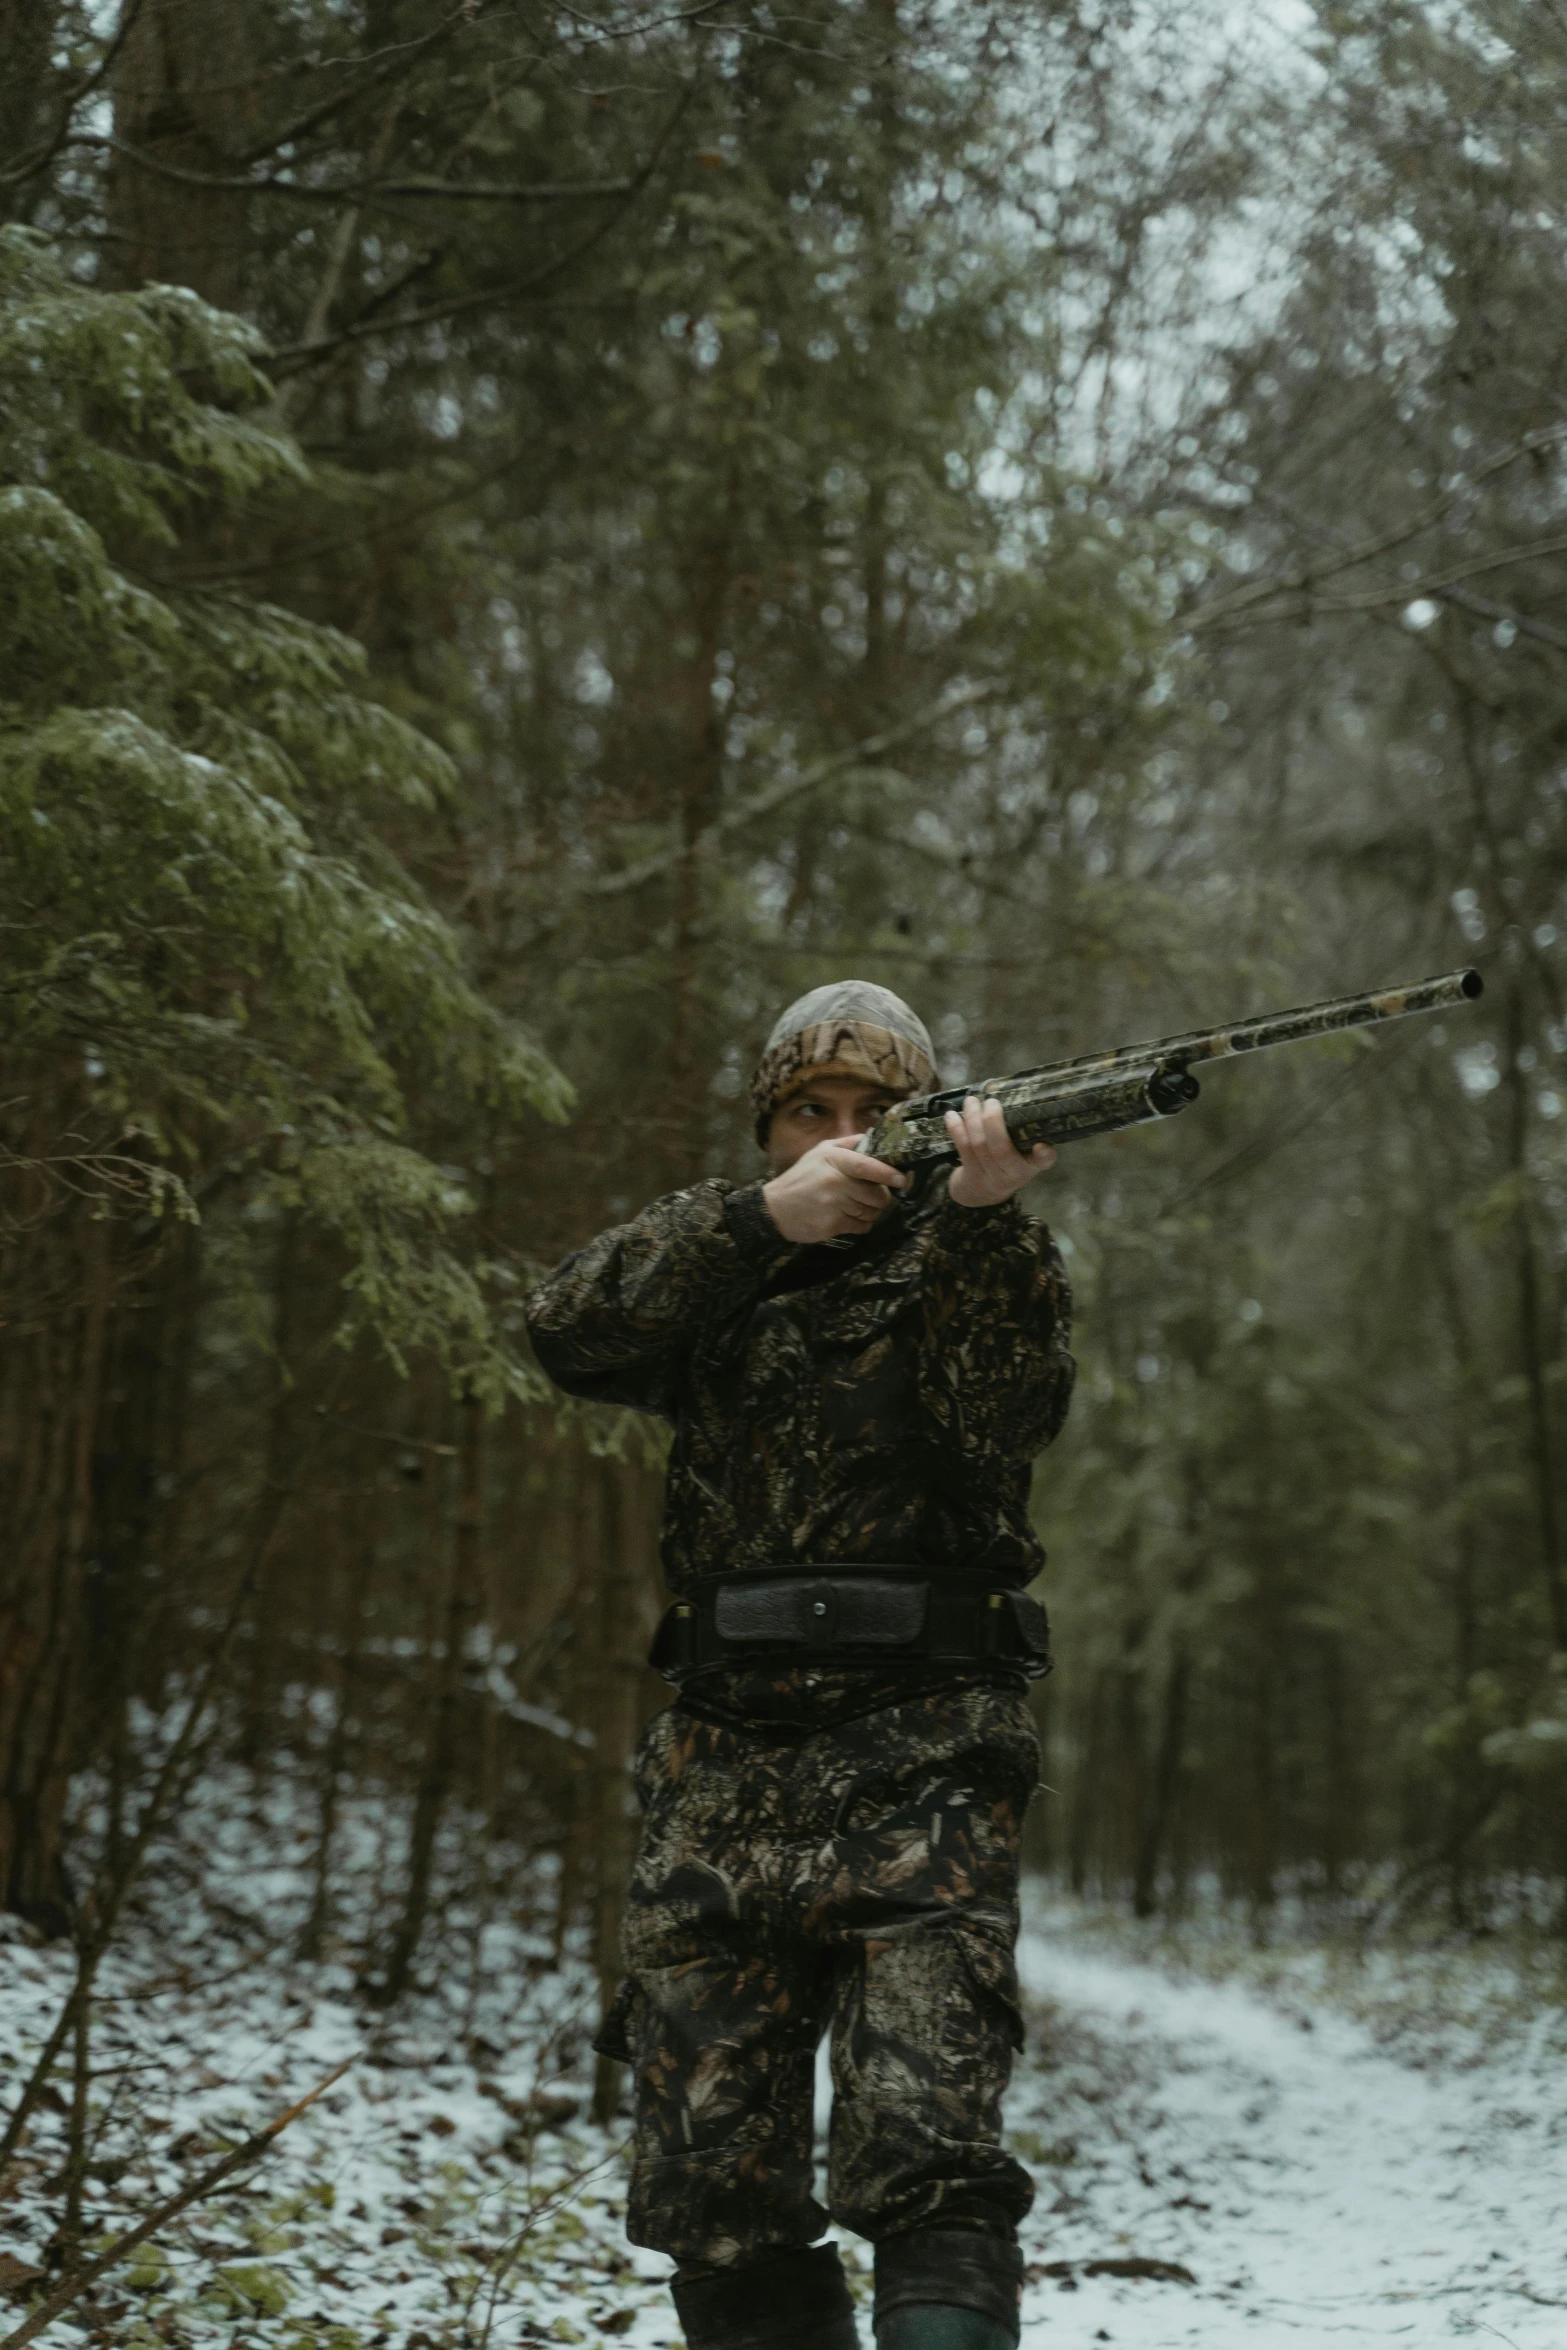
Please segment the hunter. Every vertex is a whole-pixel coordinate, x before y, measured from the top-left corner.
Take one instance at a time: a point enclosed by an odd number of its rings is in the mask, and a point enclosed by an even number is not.
[[[661,1558],[673,1597],[653,1653],[677,1694],[642,1734],[634,1775],[646,1822],[626,1911],[623,1984],[596,2045],[635,2068],[636,2116],[628,2234],[674,2259],[673,2296],[689,2350],[855,2350],[855,2320],[828,2218],[874,2244],[878,2350],[1014,2350],[1022,2277],[1017,2235],[1033,2182],[1001,2143],[1000,2104],[1021,2034],[1014,1955],[1021,1825],[1039,1770],[1025,1678],[1048,1665],[1044,1612],[1022,1593],[1043,1561],[1029,1518],[1030,1464],[1063,1425],[1073,1384],[1068,1287],[1059,1253],[1016,1196],[1056,1155],[1015,1149],[997,1105],[969,1096],[947,1122],[958,1161],[906,1177],[853,1147],[885,1108],[939,1084],[929,1033],[900,997],[865,982],[841,982],[803,996],[776,1023],[752,1084],[755,1130],[770,1172],[739,1187],[713,1178],[666,1197],[564,1261],[531,1297],[528,1324],[543,1369],[573,1395],[659,1414],[673,1429]],[[830,2035],[833,2093],[825,2210],[813,2193],[813,2077],[822,2037]]]

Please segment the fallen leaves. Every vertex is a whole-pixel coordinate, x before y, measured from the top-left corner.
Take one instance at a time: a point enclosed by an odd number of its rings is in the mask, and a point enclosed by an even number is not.
[[[1036,2283],[1048,2278],[1074,2286],[1080,2276],[1089,2279],[1098,2277],[1176,2283],[1192,2286],[1197,2282],[1195,2275],[1181,2263],[1147,2256],[1128,2255],[1103,2257],[1082,2261],[1063,2260],[1030,2264],[1025,2273],[1025,2282]]]
[[[0,2294],[15,2299],[22,2299],[34,2284],[46,2276],[45,2269],[30,2264],[9,2253],[0,2252]]]

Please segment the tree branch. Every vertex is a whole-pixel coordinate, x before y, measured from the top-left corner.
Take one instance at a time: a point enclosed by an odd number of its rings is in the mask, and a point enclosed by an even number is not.
[[[1456,585],[1430,591],[1436,599],[1485,619],[1509,622],[1519,633],[1558,651],[1567,652],[1567,635],[1509,606],[1495,603],[1486,598],[1472,595]]]
[[[1276,583],[1270,591],[1275,600],[1270,603],[1265,599],[1248,610],[1221,611],[1211,624],[1200,614],[1187,623],[1190,634],[1200,633],[1209,625],[1231,628],[1268,625],[1311,617],[1375,613],[1426,599],[1441,601],[1468,580],[1527,561],[1567,553],[1567,532],[1491,550],[1444,569],[1361,593],[1327,596],[1293,583]]]
[[[1458,499],[1527,456],[1567,440],[1567,424],[1530,433],[1454,483],[1442,498],[1413,518],[1291,575],[1253,581],[1193,613],[1187,624],[1190,633],[1200,633],[1250,613],[1273,598],[1312,599],[1319,585],[1397,549],[1442,522]],[[1405,601],[1415,598],[1423,591],[1418,584],[1405,588]],[[1451,575],[1455,580],[1468,575],[1462,568]],[[1390,596],[1376,599],[1378,606],[1393,600]]]
[[[17,186],[45,170],[68,143],[69,124],[80,104],[104,83],[135,24],[144,0],[126,0],[119,22],[96,66],[87,73],[68,97],[61,111],[56,131],[36,153],[11,170],[0,174],[0,187]]]
[[[273,1485],[263,1494],[249,1558],[232,1592],[228,1613],[201,1673],[182,1722],[150,1790],[128,1848],[107,1875],[95,1885],[84,1904],[78,1937],[76,1979],[13,2107],[0,2140],[0,2167],[16,2150],[60,2052],[93,1988],[98,1970],[155,1836],[182,1789],[184,1773],[238,1638],[241,1625],[299,1481],[305,1459],[326,1430],[324,1417],[296,1458],[293,1483]],[[346,1360],[338,1372],[338,1387],[347,1376]]]
[[[237,161],[252,163],[294,141],[397,74],[406,71],[413,61],[444,43],[473,22],[472,13],[465,0],[460,0],[429,33],[414,41],[395,45],[355,60],[323,60],[320,71],[328,64],[377,66],[364,80],[332,93],[270,135],[265,142],[239,154]],[[391,62],[376,63],[384,57]]]
[[[21,2325],[0,2340],[0,2350],[22,2350],[112,2268],[186,2208],[205,2197],[241,2169],[266,2154],[281,2132],[300,2116],[348,2071],[357,2058],[351,2056],[326,2076],[312,2091],[175,2195],[164,2202],[135,2227],[113,2240],[92,2262],[66,2276],[51,2294],[30,2313]]]
[[[799,774],[770,785],[723,813],[697,837],[698,853],[710,853],[720,841],[826,782],[876,759],[956,713],[996,694],[1000,686],[986,681],[952,689],[902,723],[813,763]],[[673,868],[687,852],[682,844],[653,854],[617,872],[583,884],[574,897],[600,899],[625,893]]]
[[[285,347],[263,355],[263,362],[285,376],[317,361],[343,346],[376,337],[412,331],[457,315],[518,300],[586,255],[614,229],[651,178],[661,156],[695,93],[688,85],[641,172],[628,185],[628,193],[621,204],[558,258],[516,280],[454,296],[416,312],[381,320],[362,319],[320,343]]]
[[[502,202],[549,202],[622,195],[640,185],[639,174],[614,180],[528,184],[497,182],[448,182],[429,176],[324,185],[271,174],[263,177],[203,173],[175,165],[109,134],[81,134],[63,140],[60,145],[107,150],[122,156],[153,175],[182,185],[209,190],[283,196],[331,204],[366,205],[382,197],[436,197]]]

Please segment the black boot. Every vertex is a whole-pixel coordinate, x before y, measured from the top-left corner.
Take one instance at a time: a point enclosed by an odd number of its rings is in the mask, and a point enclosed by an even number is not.
[[[731,2270],[673,2283],[673,2298],[689,2350],[859,2350],[851,2300],[835,2245],[828,2244],[759,2260]]]
[[[1020,2332],[1018,2312],[1022,2273],[1022,2256],[1014,2240],[971,2229],[923,2229],[881,2241],[876,2248],[876,2350],[1016,2350]]]
[[[980,2312],[950,2305],[904,2304],[876,2321],[876,2350],[1017,2350],[1019,2335],[1016,2321],[1003,2322]]]

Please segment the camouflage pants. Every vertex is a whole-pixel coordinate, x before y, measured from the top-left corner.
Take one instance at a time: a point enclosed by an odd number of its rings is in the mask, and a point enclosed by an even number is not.
[[[648,1725],[636,1761],[645,1825],[623,1936],[627,1978],[599,2045],[636,2066],[637,2114],[628,2222],[631,2240],[669,2253],[690,2276],[814,2242],[829,2217],[812,2194],[812,2102],[816,2046],[830,2028],[834,2097],[827,2176],[830,2217],[872,2241],[919,2226],[974,2228],[1009,2236],[1032,2201],[1032,2181],[1000,2143],[1000,2103],[1021,2034],[1014,1961],[1020,1823],[1039,1770],[1035,1732],[1021,1692],[983,1683],[931,1691],[822,1728],[711,1719],[678,1702]]]

